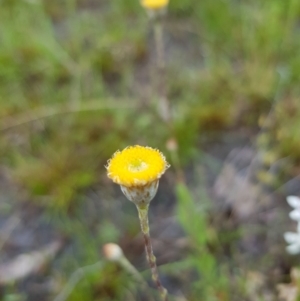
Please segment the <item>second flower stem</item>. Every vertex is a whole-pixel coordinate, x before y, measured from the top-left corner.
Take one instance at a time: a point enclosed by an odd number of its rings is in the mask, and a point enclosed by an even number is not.
[[[154,256],[150,237],[150,234],[148,218],[148,211],[149,205],[137,205],[137,208],[140,222],[141,228],[144,238],[145,248],[147,259],[151,269],[152,277],[153,280],[156,285],[159,292],[162,300],[164,301],[168,301],[168,295],[167,291],[163,286],[160,280],[156,263],[156,257]]]
[[[154,37],[156,50],[157,64],[157,76],[158,80],[157,85],[157,89],[159,100],[159,112],[162,118],[165,122],[169,123],[171,118],[170,105],[167,95],[166,69],[165,51],[164,46],[163,27],[161,17],[156,17],[153,21]]]

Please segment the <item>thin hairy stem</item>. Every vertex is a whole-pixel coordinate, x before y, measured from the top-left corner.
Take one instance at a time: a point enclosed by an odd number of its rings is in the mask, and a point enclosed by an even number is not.
[[[138,213],[140,221],[141,228],[144,238],[145,248],[147,259],[151,269],[152,277],[153,280],[156,285],[159,292],[162,300],[164,301],[168,301],[168,295],[167,291],[163,286],[160,280],[156,263],[156,257],[154,256],[150,237],[150,234],[148,218],[148,209],[149,205],[139,206],[137,204]]]

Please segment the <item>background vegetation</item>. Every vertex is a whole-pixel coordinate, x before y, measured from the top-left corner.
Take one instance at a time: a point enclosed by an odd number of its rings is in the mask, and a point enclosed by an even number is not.
[[[107,178],[104,165],[115,150],[136,144],[157,147],[165,153],[172,166],[162,180],[159,192],[150,209],[153,241],[164,285],[168,288],[172,300],[278,300],[277,284],[291,282],[289,274],[292,267],[297,265],[297,259],[286,254],[282,233],[296,226],[288,218],[284,196],[299,193],[300,143],[300,40],[299,36],[300,2],[296,0],[209,1],[171,0],[167,15],[162,18],[166,64],[164,88],[169,102],[170,121],[166,121],[161,110],[157,56],[152,22],[137,0],[120,1],[84,0],[0,0],[0,157],[1,169],[0,224],[0,280],[2,300],[81,300],[156,300],[156,292],[152,285],[144,254],[135,208]],[[117,264],[106,262],[101,252],[102,245],[109,242],[116,242],[150,285],[147,292]],[[19,255],[25,253],[33,256],[35,264],[26,276],[8,280],[4,277],[14,264],[20,267]],[[288,300],[287,293],[282,296],[283,300]]]

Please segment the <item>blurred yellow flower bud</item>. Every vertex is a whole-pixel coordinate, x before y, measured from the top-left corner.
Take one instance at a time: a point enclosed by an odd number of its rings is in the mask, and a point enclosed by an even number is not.
[[[156,10],[158,10],[164,8],[168,5],[169,1],[170,0],[141,0],[141,5],[147,9]]]

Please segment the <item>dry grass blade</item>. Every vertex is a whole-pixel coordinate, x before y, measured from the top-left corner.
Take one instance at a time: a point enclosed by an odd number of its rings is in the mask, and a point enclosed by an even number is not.
[[[5,131],[10,129],[16,127],[29,123],[43,119],[59,115],[75,113],[79,113],[91,111],[107,110],[124,109],[129,109],[134,107],[134,104],[129,104],[129,100],[122,99],[122,102],[116,102],[115,100],[107,101],[107,103],[100,103],[100,100],[87,102],[81,105],[61,106],[45,106],[32,110],[22,113],[18,115],[5,118],[0,124],[0,131]]]
[[[96,263],[91,265],[80,268],[73,273],[70,278],[68,282],[65,286],[61,292],[53,301],[63,301],[67,300],[67,299],[72,292],[76,285],[85,275],[93,272],[99,270],[101,270],[103,266],[103,263],[104,262],[100,261]]]
[[[22,254],[17,256],[17,257],[10,261],[1,265],[0,266],[0,284],[5,285],[15,281],[20,280],[32,274],[37,272],[62,248],[63,243],[61,240],[57,240],[38,250],[27,254]]]

